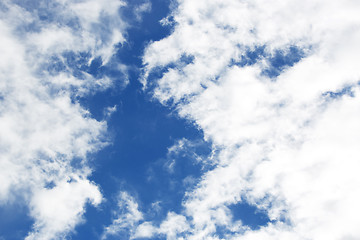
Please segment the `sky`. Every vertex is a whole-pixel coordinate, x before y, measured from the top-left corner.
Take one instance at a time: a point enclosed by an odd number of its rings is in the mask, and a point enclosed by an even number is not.
[[[45,0],[1,0],[0,8],[0,240],[114,239],[191,240],[353,240],[360,239],[360,157],[360,71],[358,59],[360,55],[360,2],[356,0]]]

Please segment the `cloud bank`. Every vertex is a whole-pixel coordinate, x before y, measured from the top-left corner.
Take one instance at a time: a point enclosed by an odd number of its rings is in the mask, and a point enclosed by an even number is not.
[[[139,211],[138,202],[128,193],[123,191],[118,194],[117,199],[117,208],[114,212],[114,218],[111,225],[105,228],[101,239],[106,239],[110,236],[113,235],[124,238],[129,239],[129,233],[132,234],[133,230],[139,221],[143,220],[143,213]]]
[[[215,168],[205,173],[194,190],[187,192],[183,200],[183,211],[177,214],[186,221],[181,231],[175,231],[177,238],[198,239],[360,239],[359,223],[360,179],[356,171],[360,167],[359,160],[359,82],[360,72],[357,62],[360,51],[359,43],[360,37],[360,3],[352,0],[280,1],[245,1],[224,0],[204,1],[178,0],[170,15],[161,22],[173,25],[173,31],[168,37],[150,44],[146,49],[143,59],[145,66],[144,83],[157,99],[164,104],[176,108],[180,116],[190,120],[204,132],[205,139],[212,143],[218,155],[212,159]],[[229,206],[246,202],[266,212],[270,220],[267,225],[254,230],[234,218]],[[152,223],[140,224],[137,236],[152,236],[160,234],[168,220],[164,220],[163,224],[156,226]],[[154,80],[153,73],[162,74],[160,78]]]
[[[90,73],[89,68],[97,61],[102,65],[106,65],[113,54],[115,45],[124,41],[125,26],[118,11],[125,3],[117,0],[99,1],[69,1],[65,0],[43,1],[4,1],[0,3],[0,118],[0,203],[3,207],[18,201],[28,205],[30,215],[35,222],[26,239],[62,239],[81,221],[87,202],[97,206],[102,200],[102,195],[97,185],[87,179],[92,170],[88,165],[87,156],[103,147],[106,143],[106,122],[93,119],[88,111],[78,103],[78,97],[88,93],[105,89],[111,85],[112,79],[106,76],[96,76]]]

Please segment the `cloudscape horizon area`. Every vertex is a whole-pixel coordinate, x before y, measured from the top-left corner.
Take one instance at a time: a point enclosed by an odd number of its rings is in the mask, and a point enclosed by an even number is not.
[[[191,240],[353,240],[360,239],[360,174],[360,72],[358,57],[360,53],[360,2],[355,0],[288,0],[73,0],[3,0],[0,4],[0,240],[114,239]]]

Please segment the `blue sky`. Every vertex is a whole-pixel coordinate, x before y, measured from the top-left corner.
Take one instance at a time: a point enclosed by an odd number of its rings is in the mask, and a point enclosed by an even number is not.
[[[357,174],[360,138],[359,71],[357,62],[360,37],[358,12],[360,4],[355,1],[320,0],[310,1],[292,0],[288,1],[186,0],[90,0],[12,1],[4,0],[0,7],[0,240],[101,239],[186,239],[303,240],[308,239],[351,240],[360,238],[359,225],[360,178]]]

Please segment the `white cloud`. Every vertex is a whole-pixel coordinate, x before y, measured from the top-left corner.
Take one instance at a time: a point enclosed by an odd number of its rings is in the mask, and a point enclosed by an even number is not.
[[[168,147],[166,158],[161,161],[164,161],[163,165],[166,171],[171,174],[174,173],[175,169],[178,165],[178,161],[187,161],[190,163],[197,163],[202,162],[207,160],[207,158],[196,152],[197,148],[204,146],[205,143],[201,141],[192,140],[192,141],[185,138],[181,138],[183,139],[178,139],[172,146]]]
[[[26,239],[30,240],[33,239],[58,239],[64,237],[66,233],[74,229],[74,228],[82,219],[82,215],[85,211],[84,207],[88,201],[92,204],[96,205],[100,203],[102,199],[101,194],[98,189],[97,186],[87,180],[78,179],[74,181],[63,181],[59,183],[53,189],[45,189],[43,188],[35,190],[34,197],[31,202],[31,214],[35,216],[36,222],[34,226],[34,230]]]
[[[161,224],[158,230],[159,233],[162,234],[166,235],[166,239],[172,240],[175,239],[182,239],[181,237],[177,237],[179,233],[182,233],[189,230],[189,226],[187,222],[185,217],[172,212],[169,212],[166,218]]]
[[[129,231],[131,235],[134,230],[136,225],[137,226],[139,222],[143,219],[143,215],[138,208],[138,204],[134,198],[126,192],[120,192],[118,196],[117,202],[118,208],[115,212],[115,218],[110,225],[105,228],[101,239],[106,239],[112,235],[118,236],[125,233],[125,238]]]
[[[106,118],[110,118],[111,117],[113,113],[117,111],[117,105],[112,106],[114,107],[106,107],[108,108],[104,109],[104,113],[103,114]]]
[[[177,239],[185,239],[179,235],[190,230],[189,226],[184,216],[177,214],[173,212],[169,212],[167,216],[164,220],[159,227],[155,227],[149,222],[145,222],[136,226],[136,232],[132,235],[131,239],[142,238],[151,238],[155,236],[161,235],[162,236],[166,236],[166,239],[172,240]]]
[[[88,55],[84,65],[89,64],[93,58],[100,57],[105,65],[113,53],[114,44],[124,41],[123,35],[126,27],[118,13],[119,7],[123,6],[123,1],[57,1],[3,1],[0,5],[0,136],[0,204],[4,207],[11,202],[20,200],[28,204],[30,216],[35,220],[32,231],[28,233],[27,239],[62,239],[80,223],[87,203],[96,205],[101,202],[102,196],[97,185],[87,179],[92,170],[88,165],[87,155],[97,151],[105,145],[106,122],[96,120],[75,100],[77,95],[82,95],[94,91],[102,90],[110,86],[112,82],[108,77],[96,78],[85,72],[80,70],[72,63],[68,63],[65,54],[73,54],[76,60],[81,60],[80,54],[84,53]],[[59,67],[60,68],[50,72],[49,67]],[[79,10],[86,6],[87,11]]]
[[[152,238],[157,232],[157,228],[152,225],[152,223],[148,222],[144,222],[136,227],[136,231],[134,235],[133,234],[133,239],[140,238]]]
[[[145,2],[138,6],[134,9],[134,13],[136,18],[136,20],[141,21],[142,19],[143,14],[151,11],[152,5],[150,0],[149,0],[145,1]]]
[[[229,239],[360,239],[360,233],[356,227],[360,222],[357,203],[360,199],[358,170],[359,142],[359,86],[360,72],[357,64],[360,36],[359,1],[318,0],[314,1],[267,1],[263,0],[247,1],[204,1],[179,0],[177,9],[173,9],[174,29],[171,35],[148,46],[143,59],[145,64],[145,79],[154,70],[172,65],[159,80],[148,84],[155,84],[154,96],[163,103],[174,102],[181,116],[191,120],[204,131],[205,138],[213,143],[213,148],[220,151],[214,161],[218,166],[203,175],[201,181],[193,191],[187,193],[184,199],[184,216],[192,230],[183,232],[187,239],[219,239],[223,237],[217,231],[218,226],[225,228],[223,235]],[[234,222],[228,206],[244,201],[266,211],[273,222],[255,231],[238,222]],[[277,77],[270,77],[263,73],[272,65],[271,58],[279,52],[287,55],[293,47],[304,53],[301,60],[283,68]],[[240,63],[249,51],[255,51],[257,47],[264,47],[264,52],[250,67]],[[353,91],[353,96],[341,93],[346,86]],[[338,92],[337,97],[330,97],[330,92]]]

